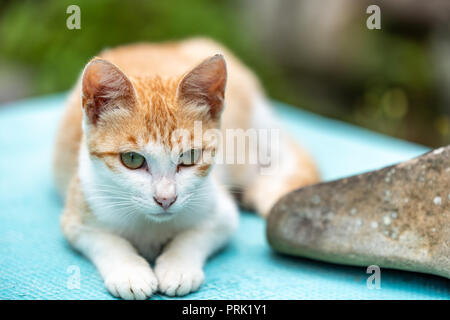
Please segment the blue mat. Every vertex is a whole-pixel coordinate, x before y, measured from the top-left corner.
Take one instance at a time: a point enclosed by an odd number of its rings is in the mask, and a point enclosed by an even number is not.
[[[51,177],[51,157],[54,137],[58,121],[61,115],[64,95],[57,95],[14,103],[0,107],[0,145],[1,149],[0,166],[0,299],[111,299],[93,265],[71,250],[65,241],[59,228],[59,216],[63,205],[56,196]],[[228,247],[212,258],[206,267],[206,281],[198,292],[188,295],[187,299],[450,299],[450,281],[436,276],[382,269],[381,274],[381,289],[368,289],[366,281],[369,276],[364,268],[342,266],[283,256],[273,252],[265,240],[265,222],[251,213],[242,213],[240,228]],[[277,104],[277,110],[289,128],[313,154],[318,161],[324,179],[328,180],[377,168],[413,157],[426,152],[426,148],[387,137],[283,105]],[[68,284],[71,274],[71,266],[79,267],[81,280],[79,289],[69,289]],[[156,295],[155,299],[164,299],[168,297]]]

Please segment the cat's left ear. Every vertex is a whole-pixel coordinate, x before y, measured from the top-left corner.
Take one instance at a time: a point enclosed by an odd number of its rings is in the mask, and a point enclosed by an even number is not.
[[[224,104],[224,98],[227,75],[226,64],[222,55],[218,54],[205,60],[184,76],[178,86],[178,90],[177,95],[178,99],[181,103],[188,104],[195,107],[208,107],[208,114],[214,119],[218,119],[222,111]]]
[[[136,96],[134,88],[130,80],[117,66],[106,60],[97,58],[90,61],[85,68],[82,77],[82,105],[90,123],[95,125],[104,113],[119,108],[130,108],[136,101]]]

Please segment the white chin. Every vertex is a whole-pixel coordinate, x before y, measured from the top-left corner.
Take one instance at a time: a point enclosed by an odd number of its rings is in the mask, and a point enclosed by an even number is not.
[[[171,220],[176,214],[172,212],[161,212],[163,213],[151,214],[145,214],[146,218],[147,218],[153,221],[160,222]]]

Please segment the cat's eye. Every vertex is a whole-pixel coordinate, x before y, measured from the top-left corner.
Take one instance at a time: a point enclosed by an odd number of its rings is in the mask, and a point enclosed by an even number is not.
[[[144,165],[145,161],[145,158],[141,155],[137,153],[133,152],[128,152],[124,153],[121,153],[120,157],[122,162],[127,168],[132,169],[136,169],[140,168]]]
[[[194,165],[199,161],[201,154],[201,150],[199,149],[191,149],[182,153],[181,154],[179,160],[179,165],[182,166],[190,166]]]

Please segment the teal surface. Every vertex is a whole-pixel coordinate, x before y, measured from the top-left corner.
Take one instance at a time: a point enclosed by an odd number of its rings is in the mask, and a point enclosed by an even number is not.
[[[0,107],[0,299],[111,299],[94,267],[87,261],[69,248],[59,230],[59,220],[62,204],[55,193],[51,178],[51,156],[54,136],[61,113],[64,94],[14,103]],[[366,284],[367,276],[365,268],[342,266],[283,256],[273,252],[265,241],[265,222],[251,213],[243,213],[239,230],[229,245],[206,265],[206,282],[198,292],[188,295],[187,299],[450,299],[450,281],[440,277],[415,273],[381,269],[381,289],[368,289]],[[390,138],[283,105],[277,105],[277,110],[287,126],[312,153],[318,162],[324,179],[329,180],[377,168],[414,157],[425,152],[426,148]],[[72,274],[71,265],[80,269],[80,289],[69,289],[67,285]],[[167,298],[159,295],[155,299]]]

